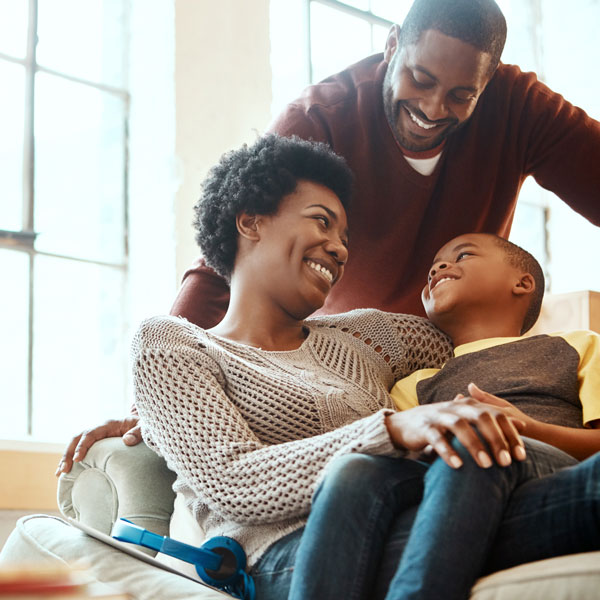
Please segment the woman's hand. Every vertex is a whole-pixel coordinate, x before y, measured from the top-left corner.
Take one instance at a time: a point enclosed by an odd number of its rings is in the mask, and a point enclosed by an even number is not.
[[[513,460],[525,460],[526,454],[520,432],[526,427],[523,419],[506,414],[506,407],[482,402],[473,397],[458,396],[452,401],[425,405],[388,415],[386,423],[394,445],[413,451],[421,451],[429,445],[450,467],[459,468],[463,462],[450,444],[449,437],[453,434],[469,452],[478,465],[486,469],[492,465],[492,458],[477,432],[487,443],[496,461],[502,466],[508,466]]]
[[[136,414],[132,414],[121,420],[108,420],[104,424],[91,429],[86,430],[72,438],[59,462],[55,475],[58,476],[62,473],[67,473],[71,470],[73,463],[83,460],[89,449],[96,441],[109,437],[122,437],[125,445],[132,446],[142,442],[141,428],[139,424],[139,416]]]

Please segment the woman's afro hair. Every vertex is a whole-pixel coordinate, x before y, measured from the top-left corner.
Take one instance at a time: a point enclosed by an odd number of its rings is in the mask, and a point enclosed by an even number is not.
[[[236,216],[243,212],[253,215],[271,215],[276,213],[283,198],[295,191],[298,181],[305,180],[323,185],[335,193],[344,207],[348,208],[352,192],[353,176],[344,159],[336,154],[324,143],[308,141],[295,137],[289,138],[270,134],[260,138],[254,143],[224,154],[217,165],[211,169],[203,183],[200,198],[194,207],[195,216],[193,224],[196,231],[195,239],[200,247],[206,263],[225,278],[230,279],[236,257],[238,234],[236,226]]]

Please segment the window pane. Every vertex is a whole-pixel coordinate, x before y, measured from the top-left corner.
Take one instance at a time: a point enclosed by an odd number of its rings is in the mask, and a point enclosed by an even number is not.
[[[40,256],[35,259],[35,282],[34,329],[35,335],[33,388],[34,402],[33,436],[50,441],[66,441],[79,430],[125,412],[125,378],[127,366],[128,347],[121,313],[125,302],[123,290],[124,276],[120,270],[86,264],[68,260]]]
[[[111,262],[122,262],[124,252],[124,172],[125,166],[124,145],[125,107],[121,98],[84,85],[74,83],[41,73],[36,76],[37,87],[36,102],[36,167],[35,184],[36,194],[35,227],[39,234],[35,248],[44,251]]]
[[[0,87],[2,91],[0,105],[0,229],[20,230],[22,226],[22,172],[23,150],[24,99],[25,71],[22,66],[0,61]]]
[[[371,0],[371,11],[378,16],[379,16],[395,23],[401,24],[409,10],[413,0]]]
[[[11,55],[18,58],[24,58],[26,53],[27,41],[28,13],[28,0],[0,0],[0,52]]]
[[[125,79],[124,59],[125,45],[125,2],[121,0],[39,0],[37,60],[41,65],[82,78],[119,87],[123,86]]]
[[[29,258],[27,254],[8,250],[0,250],[0,270],[4,283],[0,306],[0,361],[2,376],[0,380],[0,438],[12,438],[25,436],[27,432],[27,392],[28,370],[28,328]]]
[[[319,81],[330,75],[367,56],[371,53],[371,42],[370,25],[364,20],[350,16],[338,10],[316,3],[311,3],[311,53],[313,76],[313,82]]]

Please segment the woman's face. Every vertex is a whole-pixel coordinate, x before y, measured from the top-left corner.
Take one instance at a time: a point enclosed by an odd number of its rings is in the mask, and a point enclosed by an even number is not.
[[[256,248],[257,252],[255,256],[260,262],[258,275],[273,299],[283,310],[296,318],[304,318],[322,306],[333,285],[341,279],[348,256],[348,237],[346,213],[337,196],[329,188],[313,182],[301,180],[293,193],[283,198],[276,214],[268,216],[263,215],[258,218],[257,225],[260,238]]]

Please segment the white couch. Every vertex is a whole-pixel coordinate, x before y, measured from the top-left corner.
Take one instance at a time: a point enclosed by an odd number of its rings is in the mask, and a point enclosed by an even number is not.
[[[58,492],[59,505],[63,514],[79,520],[106,533],[110,533],[112,522],[123,516],[161,535],[168,535],[170,518],[175,496],[171,488],[175,475],[167,469],[163,460],[143,445],[127,448],[119,438],[110,438],[94,444],[83,462],[75,464],[71,473],[60,477]],[[36,561],[88,565],[91,572],[98,581],[117,586],[137,600],[180,600],[188,598],[214,600],[229,597],[191,581],[139,561],[93,539],[56,518],[40,515],[22,518],[0,553],[0,565]],[[499,572],[479,580],[472,591],[471,600],[553,600],[590,599],[600,597],[600,551],[536,562]]]

